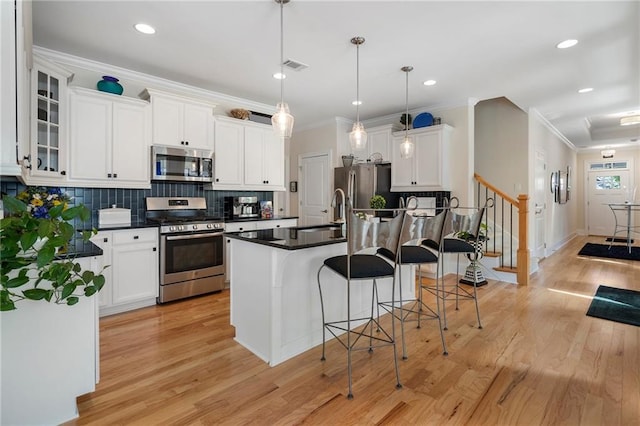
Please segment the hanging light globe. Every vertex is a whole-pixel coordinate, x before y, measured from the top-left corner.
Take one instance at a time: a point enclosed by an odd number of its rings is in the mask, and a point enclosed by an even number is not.
[[[353,126],[352,130],[349,134],[349,138],[351,147],[353,151],[359,151],[363,150],[366,146],[367,140],[367,134],[362,123],[356,122]]]
[[[415,148],[415,146],[411,141],[409,138],[405,138],[401,144],[400,145],[400,154],[401,158],[406,159],[413,157]]]
[[[294,117],[290,113],[289,108],[287,103],[283,102],[277,103],[276,112],[272,117],[272,126],[278,137],[290,138],[292,134],[292,131],[294,123]]]

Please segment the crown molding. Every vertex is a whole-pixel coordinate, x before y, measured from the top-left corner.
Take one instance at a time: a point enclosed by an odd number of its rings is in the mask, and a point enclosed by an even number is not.
[[[534,118],[543,125],[557,137],[566,145],[572,150],[576,152],[578,151],[577,147],[569,140],[556,128],[535,108],[530,108],[528,113],[530,118]]]
[[[273,114],[276,110],[275,105],[269,105],[185,84],[180,83],[159,77],[104,63],[56,51],[38,46],[34,46],[32,50],[40,56],[53,62],[59,64],[76,67],[90,72],[103,73],[105,69],[109,69],[121,79],[134,80],[142,85],[158,89],[170,91],[174,93],[197,98],[217,104],[224,103],[222,104],[240,105],[245,108],[258,112]]]

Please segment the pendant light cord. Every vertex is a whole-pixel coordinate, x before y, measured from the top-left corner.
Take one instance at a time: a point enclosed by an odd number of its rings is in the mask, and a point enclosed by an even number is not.
[[[359,123],[359,107],[360,103],[359,94],[359,50],[360,44],[356,44],[357,52],[357,62],[356,67],[357,71],[356,80],[356,88],[357,92],[356,97],[356,111],[357,115],[356,118],[356,122]]]
[[[284,74],[283,70],[284,54],[284,32],[283,15],[284,1],[280,0],[280,36],[281,40],[280,41],[280,47],[281,59],[280,63],[281,85],[281,103],[284,103]]]
[[[405,123],[405,140],[408,139],[409,116],[408,109],[408,92],[409,94],[408,85],[408,80],[409,70],[407,70],[406,72],[405,70],[406,78],[406,102]]]

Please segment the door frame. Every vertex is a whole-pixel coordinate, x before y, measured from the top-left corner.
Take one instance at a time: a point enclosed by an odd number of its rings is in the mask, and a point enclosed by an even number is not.
[[[534,169],[534,175],[533,218],[533,234],[534,238],[532,251],[533,257],[537,257],[539,261],[547,257],[547,246],[546,244],[548,239],[547,232],[547,215],[549,211],[547,207],[549,201],[549,195],[547,191],[548,185],[546,154],[545,150],[540,148],[535,148]],[[544,180],[542,189],[543,191],[544,197],[542,209],[542,221],[541,226],[543,227],[542,232],[542,246],[540,249],[538,238],[540,230],[538,228],[540,225],[536,219],[536,205],[537,197],[535,181],[538,177],[536,174],[537,172],[537,163],[539,157],[544,162],[543,178]]]
[[[592,164],[597,163],[620,162],[627,162],[627,168],[624,170],[628,170],[629,174],[629,184],[635,186],[635,170],[633,156],[616,159],[586,160],[584,163],[583,181],[584,195],[584,203],[583,207],[585,212],[585,217],[584,230],[586,235],[590,235],[590,224],[589,209],[590,195],[589,178]]]
[[[297,205],[298,210],[299,222],[302,217],[301,207],[302,199],[302,192],[305,188],[304,181],[304,175],[302,172],[302,163],[304,159],[314,157],[323,156],[327,155],[327,176],[329,181],[327,184],[329,189],[328,194],[327,206],[331,201],[331,197],[334,192],[330,189],[334,187],[333,176],[331,172],[334,168],[333,149],[329,149],[325,151],[315,151],[302,153],[298,155],[298,207]],[[331,218],[331,210],[329,209],[327,216],[328,222]]]

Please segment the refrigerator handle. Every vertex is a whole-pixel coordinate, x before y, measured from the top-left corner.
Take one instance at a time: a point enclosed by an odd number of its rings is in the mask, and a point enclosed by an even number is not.
[[[351,208],[356,208],[357,204],[356,196],[357,192],[356,187],[356,176],[355,171],[351,170],[349,172],[349,197],[351,204]]]

